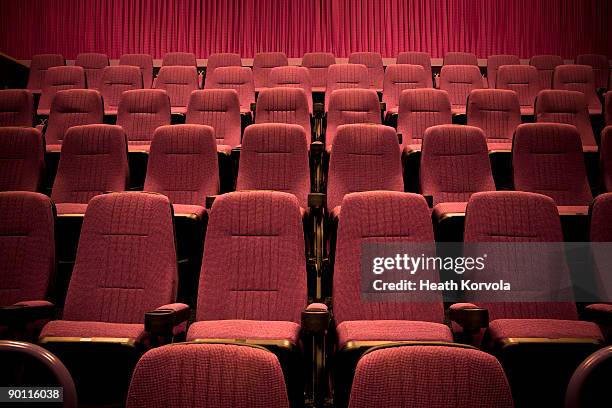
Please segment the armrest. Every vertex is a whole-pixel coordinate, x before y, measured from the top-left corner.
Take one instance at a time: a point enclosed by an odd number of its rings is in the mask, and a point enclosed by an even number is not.
[[[302,311],[301,318],[301,326],[304,331],[314,334],[320,334],[325,333],[329,326],[331,319],[330,313],[326,305],[321,303],[314,303],[309,305],[308,305],[306,309]]]
[[[612,304],[597,303],[599,304],[593,304],[586,306],[583,313],[585,320],[591,321],[599,325],[612,325]]]
[[[54,313],[54,305],[47,301],[28,301],[24,302],[20,302],[10,306],[0,307],[0,324],[8,326],[17,326],[41,319],[52,318]]]
[[[449,317],[451,321],[456,323],[462,328],[465,333],[472,333],[477,332],[482,328],[487,328],[489,322],[488,309],[477,307],[476,305],[468,303],[458,303],[451,306],[449,310]]]
[[[319,102],[313,104],[313,114],[314,116],[319,118],[323,116],[324,112],[324,104]]]
[[[397,133],[398,143],[401,145],[403,142],[403,137],[402,133]]]
[[[215,200],[217,196],[218,195],[209,195],[211,196],[206,196],[205,204],[205,208],[209,210],[210,209],[211,209]]]
[[[326,204],[326,194],[324,193],[309,193],[308,196],[308,206],[311,208],[323,208]]]
[[[161,336],[168,335],[172,335],[174,327],[188,320],[190,316],[190,309],[188,305],[180,303],[174,303],[172,304],[164,305],[152,311],[145,313],[145,330],[150,333]]]

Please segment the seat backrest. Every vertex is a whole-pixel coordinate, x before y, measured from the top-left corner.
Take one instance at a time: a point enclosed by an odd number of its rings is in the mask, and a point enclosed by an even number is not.
[[[171,122],[171,114],[170,101],[166,91],[154,89],[139,89],[126,91],[122,94],[117,111],[117,119],[116,123],[124,129],[126,133],[129,144],[147,144],[151,142],[155,130],[160,126],[169,125]]]
[[[529,65],[505,65],[498,68],[496,78],[497,78],[496,87],[499,89],[504,89],[511,90],[517,93],[519,100],[520,106],[525,107],[533,108],[537,94],[541,90],[540,85],[537,68]]]
[[[0,127],[9,126],[31,127],[34,119],[34,99],[32,94],[29,90],[21,89],[8,89],[4,90],[0,90]]]
[[[143,88],[147,89],[151,88],[153,79],[153,60],[151,54],[124,54],[120,56],[119,65],[127,65],[136,66],[140,68],[143,80]]]
[[[122,65],[118,66],[111,66],[104,68],[102,75],[100,91],[104,100],[105,112],[114,113],[118,106],[122,93],[128,90],[139,89],[143,89],[143,78],[140,68],[135,66]]]
[[[83,68],[84,69],[87,81],[87,88],[99,90],[101,78],[103,68],[110,65],[108,57],[106,54],[98,53],[80,53],[75,60],[75,65]]]
[[[46,145],[61,144],[67,129],[73,126],[101,123],[103,120],[104,110],[102,98],[99,92],[95,90],[78,89],[58,91],[52,102],[50,113],[45,132]]]
[[[552,89],[552,79],[554,70],[557,66],[565,64],[563,60],[560,56],[556,55],[535,55],[537,56],[532,56],[529,63],[537,69],[540,83],[540,89]]]
[[[440,407],[450,407],[454,406],[473,407],[485,406],[504,408],[513,408],[513,401],[510,387],[501,365],[496,358],[479,350],[454,347],[416,345],[375,349],[369,352],[358,361],[352,386],[349,408],[415,407],[419,406]]]
[[[375,90],[365,89],[339,89],[332,92],[329,100],[327,122],[327,127],[325,133],[325,143],[327,147],[332,146],[337,132],[337,128],[341,125],[358,123],[381,124],[381,116],[379,99]]]
[[[611,226],[612,218],[612,192],[608,192],[600,195],[595,198],[592,204],[591,211],[590,236],[590,240],[594,242],[612,242],[612,230]]]
[[[603,183],[604,191],[612,192],[612,126],[607,126],[602,132],[601,136],[600,155],[600,169]]]
[[[607,125],[612,125],[612,92],[607,92],[605,95],[604,105],[605,111],[604,113],[606,126]]]
[[[299,204],[304,209],[308,207],[307,201],[310,190],[310,176],[307,139],[306,133],[302,127],[294,124],[267,123],[248,126],[245,130],[241,151],[236,190],[267,190],[287,192],[293,194],[298,198]]]
[[[478,60],[475,54],[471,53],[461,52],[447,52],[444,57],[443,61],[443,65],[469,65],[478,66]]]
[[[376,52],[354,52],[349,55],[348,62],[355,64],[361,64],[366,66],[368,70],[369,84],[369,88],[377,90],[381,90],[383,86],[384,76],[384,68],[381,54]]]
[[[361,296],[361,258],[362,244],[385,243],[433,242],[434,238],[429,208],[424,198],[416,194],[393,191],[369,191],[347,194],[342,201],[336,241],[333,281],[334,318],[337,324],[344,321],[365,320],[415,320],[442,323],[444,314],[441,293],[436,302],[402,301],[401,297],[393,301],[362,301]],[[437,271],[420,271],[423,279],[439,280]]]
[[[174,344],[153,349],[143,355],[136,366],[132,378],[126,402],[127,408],[180,408],[184,407],[221,408],[266,408],[270,407],[289,408],[287,393],[282,369],[277,357],[271,352],[262,348],[245,345],[221,344]],[[163,390],[158,387],[159,382],[164,384]]]
[[[206,235],[198,295],[196,320],[223,320],[234,319],[300,322],[300,314],[307,301],[305,250],[302,217],[298,200],[293,194],[267,191],[249,191],[224,194],[217,197],[211,209]]]
[[[186,52],[169,52],[164,55],[162,62],[162,66],[190,66],[197,67],[197,63],[195,54]]]
[[[255,90],[252,70],[247,67],[235,67],[220,67],[214,70],[212,74],[206,77],[204,89],[234,89],[238,94],[240,102],[241,112],[250,112],[250,105],[255,102]]]
[[[208,56],[206,70],[206,75],[210,75],[215,69],[220,67],[235,66],[242,66],[241,56],[236,53],[213,53]]]
[[[334,64],[329,66],[327,76],[327,82],[325,94],[325,108],[328,109],[329,105],[329,100],[332,92],[339,89],[352,89],[354,88],[369,89],[368,69],[365,65],[359,64]]]
[[[280,66],[284,66],[288,65],[288,59],[284,52],[261,52],[256,54],[255,55],[253,61],[253,68],[254,84],[256,89],[270,87],[269,75],[272,68]]]
[[[327,207],[331,210],[341,205],[342,200],[345,195],[352,192],[379,190],[403,191],[401,155],[397,137],[393,128],[387,126],[366,124],[340,125],[333,143],[329,166],[327,197]]]
[[[588,104],[589,109],[601,110],[601,103],[600,103],[596,92],[596,88],[594,80],[593,69],[587,65],[561,65],[556,67],[553,74],[553,89],[576,91],[582,92],[584,94]]]
[[[469,94],[472,90],[484,88],[483,78],[478,67],[473,65],[444,65],[441,70],[439,88],[448,92],[452,106],[466,106],[467,98]]]
[[[399,101],[397,131],[402,134],[402,139],[403,145],[415,143],[420,143],[427,128],[432,126],[452,123],[451,103],[447,92],[439,89],[422,89],[406,90],[402,92]]]
[[[517,129],[514,137],[512,155],[514,186],[516,190],[544,194],[554,199],[557,205],[588,205],[592,199],[591,193],[587,178],[584,162],[583,152],[578,132],[574,126],[562,124],[538,123],[520,125]]]
[[[275,67],[271,69],[269,76],[270,86],[273,87],[282,87],[299,88],[303,90],[307,97],[308,107],[310,113],[312,113],[312,89],[310,73],[307,68],[295,66],[283,66],[281,67]]]
[[[302,66],[307,68],[309,72],[312,83],[311,82],[312,87],[325,88],[327,84],[328,67],[336,63],[335,57],[332,53],[318,52],[313,53],[304,53],[302,60]]]
[[[582,142],[582,146],[596,146],[596,143],[590,119],[586,100],[584,94],[578,91],[556,90],[541,90],[536,98],[535,107],[536,121],[541,122],[562,123],[574,125],[578,129]]]
[[[42,84],[41,96],[38,105],[38,114],[48,114],[52,101],[58,91],[69,89],[83,89],[87,88],[86,84],[85,73],[83,68],[75,66],[60,66],[48,68]]]
[[[520,106],[517,94],[513,91],[500,89],[482,89],[473,91],[469,94],[467,105],[467,121],[468,125],[474,126],[483,130],[488,142],[500,142],[511,141],[516,127],[521,124],[521,119]]]
[[[431,58],[430,54],[426,52],[399,52],[396,59],[396,64],[402,64],[419,65],[423,67],[430,78],[432,77]]]
[[[303,89],[297,88],[266,88],[259,92],[257,103],[255,117],[255,122],[259,124],[264,123],[284,123],[300,125],[306,132],[309,144],[311,140],[311,131],[309,110],[307,96]]]
[[[216,143],[214,135],[214,130],[211,126],[187,124],[183,125],[171,125],[163,126],[156,128],[150,150],[144,187],[144,191],[152,191],[166,195],[173,204],[181,204],[205,206],[206,196],[218,194],[219,190],[219,178]]]
[[[191,92],[198,89],[199,80],[197,70],[194,66],[162,66],[153,84],[153,88],[165,90],[170,98],[170,105],[173,112],[181,113],[185,113]]]
[[[466,202],[473,193],[480,191],[495,191],[495,187],[484,132],[477,127],[456,125],[439,125],[427,129],[424,136],[421,153],[420,180],[422,194],[432,196],[434,205],[444,202]]]
[[[398,64],[396,65],[389,65],[386,70],[384,75],[383,94],[382,100],[385,102],[387,111],[392,111],[397,112],[400,96],[403,90],[409,89],[432,88],[432,77],[427,73],[423,67],[419,65]]]
[[[45,149],[43,139],[41,134],[38,130],[33,128],[11,127],[0,128],[0,191],[38,191],[41,185],[41,181],[45,166],[44,161],[44,155]]]
[[[32,192],[0,192],[0,306],[9,306],[22,301],[42,300],[46,298],[49,282],[55,268],[54,223],[54,210],[52,202],[47,196]]]
[[[63,315],[64,320],[144,324],[144,313],[175,301],[177,280],[177,265],[172,214],[172,207],[167,197],[159,194],[138,192],[124,192],[98,195],[89,202],[83,221],[75,263],[67,293]]]
[[[59,163],[52,191],[51,197],[55,203],[88,203],[92,197],[110,191],[124,191],[128,186],[129,171],[128,167],[126,134],[120,126],[96,124],[71,127],[65,134]]]
[[[610,73],[610,63],[608,57],[604,55],[592,54],[584,54],[576,56],[575,64],[586,65],[591,66],[593,70],[594,74],[594,81],[596,88],[608,88],[608,80]]]
[[[520,59],[515,55],[492,55],[487,57],[487,70],[488,88],[496,88],[497,76],[498,71],[499,67],[506,65],[520,65]]]
[[[233,89],[207,89],[192,92],[189,102],[185,122],[187,124],[199,124],[211,126],[214,130],[214,136],[218,145],[226,145],[233,148],[240,144],[241,135],[240,103],[237,91]]]
[[[42,87],[42,86],[46,72],[50,67],[61,66],[65,65],[65,60],[63,56],[59,54],[39,54],[37,55],[33,55],[30,64],[30,69],[27,86],[27,89],[35,91],[39,91]]]

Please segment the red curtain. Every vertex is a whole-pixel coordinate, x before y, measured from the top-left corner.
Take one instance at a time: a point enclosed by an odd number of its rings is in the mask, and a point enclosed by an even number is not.
[[[476,53],[480,57],[501,53],[517,54],[524,59],[534,54],[551,53],[571,58],[580,53],[595,52],[612,56],[612,42],[607,26],[612,19],[612,1],[605,0],[198,0],[0,0],[0,50],[14,57],[28,59],[34,54],[48,52],[60,53],[71,60],[80,52],[94,51],[107,53],[113,59],[124,53],[149,53],[158,59],[167,51],[191,51],[202,59],[212,52],[236,52],[247,58],[259,51],[284,51],[291,57],[298,57],[308,51],[329,51],[340,57],[346,57],[350,52],[364,50],[378,51],[390,57],[407,50],[426,50],[434,57],[442,57],[446,51],[467,51]]]

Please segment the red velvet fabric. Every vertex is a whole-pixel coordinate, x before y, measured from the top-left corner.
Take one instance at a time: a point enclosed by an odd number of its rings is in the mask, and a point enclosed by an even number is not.
[[[388,66],[385,72],[383,87],[383,95],[382,99],[385,103],[387,112],[398,113],[400,96],[405,89],[433,88],[431,73],[426,71],[422,66],[418,65],[397,64]]]
[[[592,205],[590,239],[595,242],[612,242],[612,230],[611,226],[612,220],[612,192],[611,192],[597,196]]]
[[[602,175],[603,185],[606,192],[612,192],[612,125],[608,125],[602,132],[601,138],[600,155],[600,170]]]
[[[266,88],[261,91],[258,96],[255,116],[255,123],[259,124],[270,123],[276,123],[295,124],[301,126],[306,133],[308,142],[310,145],[311,137],[311,131],[308,98],[309,100],[311,94],[306,94],[303,89],[297,88],[282,88]]]
[[[302,58],[302,66],[307,68],[309,71],[312,83],[312,87],[321,92],[325,92],[327,81],[328,67],[336,63],[335,57],[332,53],[318,52],[311,53],[305,53]]]
[[[83,68],[85,72],[87,83],[87,87],[90,89],[99,89],[101,79],[102,71],[105,67],[110,65],[108,55],[101,53],[80,53],[75,60],[75,65]]]
[[[497,78],[497,73],[500,66],[507,65],[520,65],[520,59],[515,55],[491,55],[487,57],[487,79],[489,88],[496,88]]]
[[[602,108],[597,95],[593,69],[587,65],[562,65],[555,68],[553,75],[553,89],[576,91],[582,92],[585,96],[591,114],[602,114]]]
[[[604,106],[605,108],[605,121],[606,125],[612,125],[612,92],[607,92],[605,96]]]
[[[212,74],[206,76],[204,89],[234,89],[238,93],[240,104],[241,113],[249,113],[251,104],[255,102],[255,89],[253,75],[253,71],[247,67],[239,67],[232,66],[228,67],[220,67],[214,70]]]
[[[329,100],[333,91],[340,89],[355,88],[368,89],[369,87],[368,71],[366,66],[361,64],[334,64],[329,66],[327,73],[327,80],[325,94],[325,108],[329,109]]]
[[[117,111],[117,118],[116,123],[124,129],[127,135],[128,143],[133,144],[150,144],[156,129],[161,126],[170,125],[171,121],[171,112],[170,101],[167,93],[163,90],[141,89],[125,91],[121,96]]]
[[[31,56],[30,71],[27,85],[27,89],[31,90],[34,92],[40,92],[48,69],[52,67],[65,65],[65,60],[63,56],[59,54],[39,54]],[[22,36],[19,41],[23,40]]]
[[[466,52],[458,52],[455,51],[451,52],[447,52],[444,57],[443,61],[443,65],[471,65],[478,66],[478,61],[476,55],[472,53]]]
[[[344,321],[338,325],[336,329],[338,338],[338,349],[342,349],[349,341],[433,341],[453,342],[453,337],[450,328],[442,323],[404,320],[362,320],[358,321]]]
[[[234,66],[242,66],[241,56],[236,53],[213,53],[208,56],[207,61],[206,71],[206,75],[210,75],[215,69],[219,67]]]
[[[608,80],[610,73],[610,66],[609,59],[605,55],[591,54],[581,54],[576,57],[575,62],[576,64],[585,65],[591,66],[593,70],[594,74],[594,83],[597,88],[608,88]]]
[[[32,93],[28,90],[14,89],[8,89],[4,90],[0,90],[0,127],[11,126],[31,127],[34,119],[34,101]]]
[[[440,75],[439,88],[448,92],[452,107],[453,113],[458,114],[465,114],[468,94],[473,90],[484,88],[484,80],[481,75],[479,68],[473,65],[446,65],[442,67]]]
[[[368,69],[369,87],[378,91],[381,91],[383,86],[384,68],[381,54],[376,52],[354,52],[349,55],[348,62],[354,64],[364,64]]]
[[[506,65],[498,68],[496,86],[499,89],[505,89],[515,91],[518,97],[522,115],[533,115],[535,100],[539,91],[541,90],[538,74],[538,70],[534,67],[529,65]]]
[[[33,128],[4,127],[0,129],[0,191],[38,191],[41,185],[42,175],[45,167],[44,160],[44,145],[42,135],[37,129]]]
[[[397,64],[401,64],[420,65],[424,68],[430,77],[432,72],[431,63],[431,57],[429,53],[425,52],[409,51],[411,52],[401,52],[397,54],[396,61]]]
[[[511,143],[516,127],[521,124],[521,115],[518,97],[516,93],[510,90],[492,89],[473,90],[468,97],[467,106],[467,124],[482,129],[486,137],[487,142],[494,143]]]
[[[162,66],[156,78],[154,79],[153,88],[158,89],[165,90],[170,100],[170,104],[172,113],[185,114],[187,110],[187,106],[191,92],[198,89],[199,79],[196,67],[190,66]]]
[[[104,68],[102,75],[100,89],[104,102],[104,114],[113,115],[117,114],[118,106],[123,92],[130,90],[143,88],[143,78],[140,69],[134,66],[121,65],[119,66],[111,66]]]
[[[452,123],[451,105],[448,93],[445,91],[434,89],[417,89],[403,91],[400,97],[397,131],[402,134],[402,144],[405,146],[415,143],[420,143],[427,128],[437,125],[448,124]]]
[[[172,52],[166,52],[163,57],[162,62],[162,66],[191,66],[196,67],[197,63],[195,54],[190,52],[178,52],[174,51]]]
[[[87,88],[86,84],[85,71],[80,66],[60,66],[49,68],[42,82],[41,96],[38,104],[37,115],[49,115],[50,108],[54,97],[58,91],[70,89],[83,89]]]
[[[288,60],[286,54],[281,52],[260,52],[255,55],[253,61],[253,72],[255,88],[257,91],[271,86],[269,79],[269,75],[272,68],[280,66],[288,66]]]
[[[288,321],[268,321],[246,320],[213,320],[211,321],[202,321],[194,322],[189,328],[187,335],[187,341],[192,341],[198,339],[256,339],[287,340],[295,345],[299,344],[300,325],[294,322]]]
[[[151,88],[153,79],[153,60],[150,54],[122,54],[119,60],[119,65],[127,65],[136,66],[140,68],[143,79],[143,87],[146,89]]]
[[[381,124],[381,113],[379,100],[376,91],[368,89],[339,89],[334,91],[329,98],[327,121],[327,126],[325,132],[325,144],[328,149],[333,145],[339,126],[347,124]],[[328,84],[328,90],[330,89]]]
[[[536,67],[538,74],[541,89],[552,89],[552,80],[554,69],[564,63],[563,59],[558,55],[533,55],[530,60],[530,65]]]
[[[233,89],[207,89],[192,92],[189,100],[185,122],[187,124],[198,124],[211,126],[214,130],[214,135],[217,145],[221,146],[225,145],[231,148],[235,147],[240,144],[241,136],[240,102],[237,92]]]
[[[270,87],[286,87],[303,89],[307,97],[309,113],[312,114],[313,110],[312,103],[312,85],[310,72],[307,67],[289,66],[272,67],[269,76]]]

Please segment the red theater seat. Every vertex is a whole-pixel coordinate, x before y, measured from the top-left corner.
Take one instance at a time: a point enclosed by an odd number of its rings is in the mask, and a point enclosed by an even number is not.
[[[124,54],[120,57],[119,64],[120,65],[136,66],[140,68],[143,80],[143,88],[147,89],[151,88],[153,80],[153,60],[151,55],[147,54]]]
[[[153,88],[158,89],[165,90],[170,100],[171,110],[173,114],[185,114],[187,111],[187,106],[191,93],[198,88],[199,81],[197,69],[191,66],[162,66],[153,84]]]
[[[376,52],[355,52],[350,54],[348,60],[349,64],[361,64],[366,66],[368,70],[369,84],[370,88],[378,91],[382,91],[384,78],[384,68],[381,54]]]
[[[85,72],[88,88],[99,90],[102,73],[102,71],[105,67],[110,65],[108,57],[106,54],[96,53],[80,53],[75,60],[75,65],[83,68]]]
[[[31,127],[34,119],[34,99],[32,93],[27,90],[8,89],[6,90],[0,90],[0,127],[10,126]]]
[[[157,128],[171,123],[170,104],[169,98],[166,92],[162,90],[146,89],[137,89],[123,92],[118,106],[116,123],[124,129],[127,136],[128,143],[131,149],[141,149],[148,151],[154,133]]]
[[[190,66],[197,67],[197,63],[195,54],[186,52],[167,52],[163,57],[162,62],[162,66]]]
[[[497,80],[497,75],[499,67],[506,65],[520,65],[520,59],[515,55],[490,55],[487,59],[487,72],[488,88],[496,88]]]
[[[381,124],[381,113],[379,100],[376,91],[367,89],[340,89],[333,91],[329,99],[327,119],[327,127],[325,133],[325,144],[328,151],[333,144],[339,126],[346,124],[362,123],[373,124]]]
[[[469,94],[467,104],[467,121],[468,125],[474,126],[483,130],[490,150],[510,150],[514,132],[517,126],[521,124],[520,106],[517,94],[513,91],[497,89],[475,90]]]
[[[601,135],[600,158],[600,166],[603,188],[604,186],[604,191],[612,192],[612,126],[607,126],[603,131]]]
[[[451,104],[447,91],[432,89],[416,89],[402,91],[399,102],[399,110],[397,128],[397,132],[402,134],[402,141],[406,150],[419,150],[425,130],[432,126],[452,123]]]
[[[478,66],[478,60],[475,54],[471,53],[461,52],[447,52],[444,57],[443,65],[469,65]]]
[[[302,60],[302,66],[307,68],[310,74],[312,89],[315,92],[325,92],[326,90],[328,71],[329,66],[336,64],[335,57],[332,53],[322,53],[304,53]]]
[[[553,73],[556,67],[564,64],[563,60],[560,56],[556,55],[535,55],[537,56],[532,56],[529,63],[537,69],[540,82],[540,89],[552,89],[552,81]]]
[[[587,65],[592,67],[594,74],[594,81],[596,88],[608,88],[608,80],[610,73],[610,63],[608,57],[604,55],[590,54],[581,54],[576,57],[575,63],[581,65]]]
[[[258,91],[271,86],[269,78],[270,72],[274,67],[287,66],[288,62],[287,56],[281,52],[261,52],[256,54],[253,60],[253,73],[255,90]]]
[[[240,102],[240,107],[241,113],[246,114],[250,113],[251,104],[255,103],[255,90],[252,70],[246,67],[230,67],[218,67],[211,75],[207,76],[204,89],[234,89],[238,94]]]
[[[481,75],[478,67],[474,65],[444,65],[441,70],[439,86],[440,89],[447,91],[452,105],[452,110],[453,114],[465,114],[466,110],[467,97],[472,90],[484,88],[484,80]]]
[[[304,90],[299,88],[267,88],[260,91],[257,102],[255,117],[255,123],[259,124],[266,123],[282,123],[295,124],[301,126],[306,133],[309,145],[311,141],[311,126],[308,102],[308,97]]]
[[[41,133],[37,129],[31,128],[9,127],[4,127],[0,129],[0,191],[39,191],[44,170],[44,143]]]
[[[607,92],[605,95],[605,99],[604,103],[605,113],[604,111],[605,121],[606,125],[612,125],[612,92]]]
[[[143,78],[140,68],[135,66],[121,65],[119,66],[111,66],[104,68],[102,75],[100,91],[104,101],[104,113],[107,115],[116,115],[118,106],[123,92],[128,90],[143,89]]]
[[[553,89],[576,91],[582,92],[585,96],[588,106],[590,114],[602,114],[601,104],[596,93],[596,88],[594,80],[593,69],[587,65],[562,65],[555,68],[553,75]]]
[[[217,68],[222,67],[235,66],[239,67],[242,66],[241,55],[234,53],[213,53],[208,56],[206,70],[206,76],[210,75]]]
[[[405,89],[432,88],[432,78],[421,65],[417,65],[397,64],[388,66],[384,76],[383,93],[382,101],[385,102],[387,113],[398,114],[400,96]]]
[[[83,68],[75,66],[61,66],[57,67],[52,67],[48,69],[42,82],[42,87],[41,96],[38,104],[37,115],[49,115],[50,108],[54,97],[58,91],[70,89],[82,89],[87,88],[86,85],[85,73]]]
[[[65,65],[65,60],[63,56],[59,54],[39,54],[37,55],[33,55],[30,64],[30,69],[27,86],[28,89],[35,93],[39,93],[41,90],[47,70],[52,67]]]
[[[529,65],[505,65],[498,68],[497,73],[497,77],[496,88],[511,90],[517,93],[519,100],[521,112],[522,115],[534,115],[534,106],[537,95],[541,89],[537,69]]]
[[[352,89],[356,88],[365,89],[369,89],[368,69],[365,65],[357,64],[334,64],[328,67],[326,88],[325,95],[325,109],[329,109],[329,100],[333,91],[340,89]]]
[[[423,67],[430,78],[432,77],[431,57],[429,53],[423,52],[399,52],[396,59],[396,64],[402,64],[419,65]],[[431,87],[433,86],[431,82],[428,83],[431,84],[427,87]]]
[[[309,113],[312,114],[313,110],[311,77],[307,68],[295,66],[283,66],[281,67],[276,67],[271,69],[269,76],[270,86],[272,87],[299,88],[303,90],[307,97]]]

